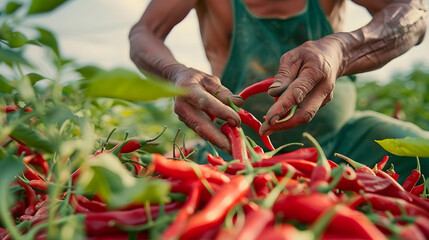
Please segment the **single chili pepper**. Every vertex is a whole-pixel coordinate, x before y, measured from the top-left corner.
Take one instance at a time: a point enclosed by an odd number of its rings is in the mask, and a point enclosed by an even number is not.
[[[181,237],[181,239],[196,239],[204,234],[208,230],[219,226],[227,214],[234,206],[240,202],[249,190],[251,182],[243,175],[237,175],[232,178],[230,182],[223,185],[221,189],[211,199],[202,210],[191,216]]]
[[[253,149],[257,154],[263,158],[268,158],[268,157],[265,153],[263,149],[259,146],[255,146],[254,148],[253,146]]]
[[[100,201],[96,200],[90,200],[84,196],[82,195],[76,195],[78,194],[74,195],[74,196],[79,204],[83,207],[91,211],[92,212],[102,212],[107,210],[107,205],[104,203]]]
[[[29,183],[30,186],[34,189],[38,191],[45,192],[48,190],[48,182],[47,182],[43,180],[30,180]]]
[[[402,186],[405,190],[410,192],[415,185],[416,185],[419,180],[421,176],[420,165],[419,159],[417,157],[417,168],[412,170],[411,174],[405,179],[402,185]]]
[[[383,169],[387,163],[389,158],[389,157],[387,154],[380,162],[375,165],[373,169],[376,170],[383,170]]]
[[[85,214],[91,212],[90,210],[80,204],[75,194],[70,194],[69,204],[74,208],[76,214],[83,213],[81,214]]]
[[[170,160],[166,158],[160,154],[152,154],[151,164],[155,172],[165,176],[183,179],[195,179],[204,178],[208,180],[213,182],[222,184],[230,181],[229,177],[220,171],[208,167],[204,165],[198,165],[192,162],[183,161],[179,160]]]
[[[223,167],[226,167],[224,171],[225,173],[234,175],[238,172],[246,169],[246,164],[243,162],[235,162],[237,163],[228,164]]]
[[[201,182],[194,182],[196,183],[192,186],[192,190],[188,198],[181,209],[179,211],[175,219],[162,234],[162,239],[177,239],[185,229],[187,222],[191,215],[197,210],[202,186]]]
[[[27,207],[25,210],[24,214],[27,215],[33,215],[37,212],[36,211],[35,207],[38,202],[38,201],[36,193],[33,188],[30,187],[30,186],[23,182],[19,180],[18,179],[18,184],[22,187],[24,188],[26,194],[27,202]]]
[[[384,171],[396,181],[397,181],[399,177],[399,173],[398,175],[394,170],[394,166],[392,163],[390,167],[388,170]]]
[[[283,195],[277,200],[273,206],[273,211],[278,214],[281,214],[282,218],[286,220],[290,219],[294,219],[299,221],[303,223],[313,223],[325,210],[330,208],[335,205],[339,201],[337,199],[329,195],[316,192],[311,192],[313,193],[307,194],[302,193],[295,195],[290,194],[286,195]]]
[[[223,166],[227,164],[227,163],[222,157],[218,156],[213,156],[212,154],[208,153],[207,154],[207,161],[214,166]]]
[[[259,134],[260,127],[261,129],[262,124],[254,115],[247,111],[242,108],[237,107],[232,101],[228,98],[230,106],[239,115],[242,122],[244,124],[250,127],[255,131],[258,133],[258,135],[264,144],[268,149],[272,151],[275,149],[270,140],[269,136],[263,136]]]
[[[251,85],[247,87],[238,94],[241,97],[245,100],[249,97],[253,95],[265,92],[267,92],[269,88],[273,83],[274,79],[274,77],[270,77],[270,78],[260,81]]]
[[[269,174],[265,173],[263,173],[256,176],[255,177],[253,181],[253,186],[258,197],[263,198],[270,192],[270,189],[268,185],[271,184],[272,180]]]
[[[329,232],[355,239],[387,239],[385,235],[369,220],[365,214],[359,211],[350,208],[344,205],[336,205],[333,209],[335,210],[335,214],[332,218],[331,221],[327,227],[326,232],[330,233]]]
[[[231,145],[231,148],[232,156],[234,160],[236,159],[242,161],[240,162],[245,162],[245,159],[248,159],[246,148],[245,139],[242,138],[240,134],[238,128],[240,127],[235,127],[229,124],[230,123],[226,123],[221,126],[221,129],[222,133],[226,135]]]
[[[338,153],[335,153],[334,156],[338,157],[344,160],[348,163],[355,169],[356,173],[365,173],[376,176],[375,175],[374,170],[365,165],[355,161],[349,158],[348,157]]]
[[[264,230],[265,226],[269,225],[270,223],[274,221],[274,214],[272,210],[260,207],[255,211],[253,211],[246,216],[245,224],[238,234],[238,236],[234,239],[241,240],[247,240],[256,239],[257,236]]]
[[[35,151],[34,156],[28,156],[23,159],[23,162],[27,164],[30,164],[39,169],[44,173],[42,174],[47,174],[49,170],[49,165],[47,161],[40,152],[36,152]]]
[[[416,186],[411,189],[411,193],[417,196],[421,195],[421,193],[422,195],[425,187],[423,182],[422,184]]]
[[[39,173],[35,170],[34,170],[31,168],[27,166],[29,165],[25,164],[23,174],[24,177],[29,180],[39,180],[41,179],[39,175],[43,176],[42,175],[44,174]]]
[[[112,223],[117,223],[121,225],[130,226],[138,225],[142,224],[147,223],[149,218],[146,214],[146,209],[142,207],[129,210],[116,210],[101,212],[91,212],[87,213],[85,218],[84,223],[86,230],[88,236],[110,236],[118,234],[123,234],[124,231],[116,227],[114,227]],[[165,213],[170,213],[175,211],[179,209],[182,205],[182,203],[174,202],[173,203],[169,203],[164,206]],[[150,212],[153,219],[157,218],[160,210],[160,206],[154,205],[150,207]]]

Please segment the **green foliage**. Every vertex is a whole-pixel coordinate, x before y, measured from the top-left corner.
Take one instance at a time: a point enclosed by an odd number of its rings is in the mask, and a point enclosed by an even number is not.
[[[381,84],[374,81],[357,81],[358,90],[358,96],[357,109],[362,110],[372,110],[391,116],[397,116],[397,118],[414,123],[424,129],[429,130],[429,94],[427,94],[429,87],[429,68],[423,65],[416,65],[414,69],[408,73],[401,73],[394,75],[390,81],[385,84]]]
[[[22,161],[15,156],[18,143],[13,138],[23,142],[34,151],[40,152],[48,161],[50,168],[48,175],[55,183],[49,185],[48,192],[50,199],[58,199],[50,202],[49,221],[45,224],[37,225],[46,229],[50,239],[63,239],[65,231],[71,232],[70,239],[85,235],[81,217],[70,215],[64,217],[64,212],[68,211],[68,203],[62,194],[69,181],[71,173],[89,161],[94,160],[84,168],[80,188],[88,195],[98,194],[113,208],[135,203],[166,202],[168,198],[169,185],[162,180],[150,181],[143,177],[130,174],[124,161],[117,156],[109,155],[91,160],[92,155],[102,148],[109,149],[126,138],[151,139],[163,131],[164,127],[168,126],[167,130],[155,141],[142,147],[143,151],[163,154],[173,148],[172,141],[175,137],[178,129],[185,129],[188,139],[195,135],[177,118],[172,109],[173,97],[184,92],[163,80],[128,69],[106,69],[93,65],[80,65],[73,59],[68,59],[62,55],[55,33],[43,27],[24,25],[30,14],[47,13],[62,5],[65,0],[42,0],[22,1],[10,0],[0,12],[0,67],[2,71],[0,78],[0,226],[7,229],[14,239],[33,239],[36,232],[33,228],[23,235],[15,226],[15,221],[8,212],[13,196],[9,183],[10,177],[18,175],[22,170]],[[47,57],[43,59],[32,60],[27,53],[33,48],[43,49]],[[40,60],[54,68],[54,73],[47,73],[37,67]],[[3,110],[6,105],[20,107],[18,111],[6,114]],[[55,210],[60,202],[62,207],[58,214]],[[105,138],[116,128],[108,142]],[[36,36],[26,35],[27,31],[33,32]],[[27,107],[31,108],[31,112],[24,111]]]
[[[387,151],[391,153],[399,156],[418,157],[429,157],[429,139],[415,138],[402,138],[400,139],[387,139],[376,141],[379,144]]]

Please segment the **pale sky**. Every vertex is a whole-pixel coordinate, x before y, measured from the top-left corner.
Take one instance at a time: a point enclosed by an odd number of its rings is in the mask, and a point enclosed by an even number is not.
[[[136,69],[129,57],[128,31],[141,15],[149,2],[149,0],[73,0],[63,6],[52,13],[32,18],[29,23],[42,25],[57,33],[61,49],[65,56],[74,58],[84,64],[95,64],[106,68],[123,67]],[[166,43],[177,59],[188,66],[196,68],[210,73],[210,68],[203,51],[195,12],[193,10],[183,21],[174,28],[167,38]],[[429,40],[427,36],[422,44],[412,49],[403,55],[389,63],[381,69],[362,75],[382,81],[387,80],[392,73],[407,71],[417,62],[423,62],[429,66]],[[371,19],[366,10],[347,0],[347,12],[345,20],[345,31],[351,31],[367,23]]]

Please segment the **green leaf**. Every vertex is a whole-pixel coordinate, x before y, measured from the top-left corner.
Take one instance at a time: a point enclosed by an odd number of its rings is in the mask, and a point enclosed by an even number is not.
[[[0,92],[5,93],[11,93],[14,88],[1,74],[0,76]]]
[[[169,200],[168,194],[169,192],[170,186],[167,182],[160,180],[149,180],[142,178],[136,178],[130,174],[130,172],[126,170],[117,157],[111,154],[99,154],[96,158],[92,159],[82,166],[77,184],[88,193],[97,194],[103,201],[107,203],[110,208],[116,208],[133,203],[138,203],[143,204],[148,201],[152,203],[163,203]]]
[[[5,13],[7,14],[11,14],[15,12],[17,10],[22,6],[22,3],[17,2],[13,1],[9,1],[6,6],[5,9]]]
[[[61,5],[67,1],[68,0],[32,0],[30,7],[27,13],[29,15],[34,14],[45,13],[53,10]]]
[[[376,140],[376,142],[380,145],[387,151],[393,154],[400,156],[417,157],[415,156],[422,157],[429,157],[429,139],[419,138],[414,138],[406,137],[408,138]]]
[[[145,79],[141,77],[136,73],[129,70],[117,68],[116,69],[98,74],[91,80],[85,94],[89,97],[98,97],[117,98],[130,101],[148,101],[155,100],[160,98],[177,96],[185,93],[185,91],[176,87],[170,83],[150,75]]]
[[[20,32],[15,31],[13,32],[12,32],[8,39],[9,47],[13,48],[17,48],[21,47],[27,43],[27,37],[23,34]]]
[[[0,48],[0,62],[2,62],[2,61],[8,64],[8,65],[12,65],[12,63],[17,63],[29,66],[31,66],[31,64],[22,56],[21,52],[18,52],[2,48]]]
[[[60,56],[60,53],[58,43],[55,35],[50,31],[46,29],[39,27],[35,29],[39,32],[39,36],[36,40],[42,44],[50,48],[55,52],[57,56]]]
[[[90,79],[103,72],[105,72],[105,70],[97,66],[91,65],[87,65],[89,66],[85,66],[77,69],[75,70],[82,75],[85,79]]]
[[[43,79],[45,79],[47,78],[43,76],[36,73],[30,73],[26,75],[29,79],[32,85],[33,85],[39,81]]]

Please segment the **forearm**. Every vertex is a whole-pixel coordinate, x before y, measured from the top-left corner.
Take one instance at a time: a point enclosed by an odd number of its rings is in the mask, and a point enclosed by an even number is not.
[[[159,76],[166,79],[171,80],[171,76],[174,69],[180,67],[186,67],[177,61],[160,36],[156,36],[156,34],[145,28],[145,26],[140,25],[136,24],[131,30],[129,35],[130,47],[130,56],[132,60],[139,69],[147,71],[151,73]]]
[[[337,40],[341,46],[343,63],[338,75],[349,75],[378,69],[396,57],[404,53],[412,47],[418,44],[422,41],[425,34],[426,26],[427,9],[423,1],[412,1],[411,5],[409,1],[394,1],[375,14],[371,22],[365,26],[355,31],[348,33],[336,33],[327,37]]]

